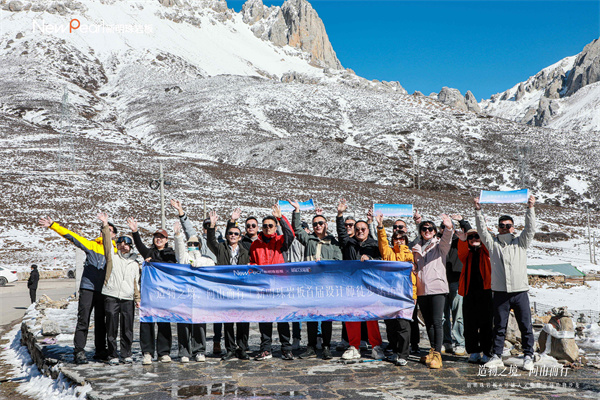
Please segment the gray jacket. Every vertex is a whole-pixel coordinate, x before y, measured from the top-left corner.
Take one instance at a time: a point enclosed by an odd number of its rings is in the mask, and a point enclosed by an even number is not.
[[[192,224],[186,214],[179,217],[179,218],[187,241],[191,236],[197,236],[201,244],[200,251],[202,255],[208,257],[212,259],[215,264],[217,261],[216,257],[212,251],[208,247],[206,238],[203,234],[198,235],[196,230],[194,229]]]
[[[492,275],[491,278],[491,287],[493,291],[498,291],[511,293],[516,292],[529,291],[527,271],[527,249],[532,242],[535,232],[535,213],[534,208],[528,208],[525,217],[525,227],[520,235],[512,234],[507,234],[494,236],[488,231],[484,216],[481,210],[476,210],[476,226],[483,243],[489,251],[490,255]]]

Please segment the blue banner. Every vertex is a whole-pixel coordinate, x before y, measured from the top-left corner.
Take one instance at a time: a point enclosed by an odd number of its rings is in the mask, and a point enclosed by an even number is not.
[[[529,189],[520,189],[522,190],[506,191],[489,191],[481,190],[480,196],[479,200],[480,204],[489,204],[512,203],[527,203],[529,195]]]
[[[265,266],[242,265],[193,268],[188,265],[160,263],[144,263],[142,272],[140,322],[212,323],[233,322],[346,321],[356,321],[398,318],[411,319],[414,306],[411,276],[412,264],[405,262],[377,261],[321,261],[281,264]]]
[[[300,210],[303,211],[314,210],[315,208],[314,202],[312,198],[307,201],[303,202],[299,202]],[[279,199],[278,204],[282,212],[294,212],[294,208],[288,201],[280,200]]]
[[[374,216],[376,216],[380,213],[387,217],[413,217],[413,204],[373,204],[373,210]]]

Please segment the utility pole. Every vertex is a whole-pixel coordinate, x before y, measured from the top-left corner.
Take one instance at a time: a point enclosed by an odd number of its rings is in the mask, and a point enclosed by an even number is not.
[[[207,218],[206,201],[207,200],[203,199],[203,219],[206,219]]]
[[[589,249],[590,263],[594,263],[593,257],[592,254],[592,248],[591,235],[590,218],[589,209],[587,205],[586,206],[587,221],[588,227],[588,241]]]
[[[160,191],[160,195],[161,217],[161,228],[165,230],[166,224],[165,210],[164,193],[164,186],[172,183],[164,180],[163,165],[160,161],[159,168],[160,166],[159,175],[159,180],[152,180],[150,183],[150,188],[154,190],[159,189]]]
[[[421,190],[421,184],[420,169],[420,165],[419,160],[420,156],[423,151],[422,149],[415,149],[414,152],[415,150],[416,172],[417,186],[418,190]]]
[[[74,156],[74,145],[71,133],[70,116],[68,92],[66,85],[64,85],[61,106],[61,115],[59,133],[59,144],[57,165],[57,169],[59,174],[63,172],[63,170],[74,170],[75,163]]]

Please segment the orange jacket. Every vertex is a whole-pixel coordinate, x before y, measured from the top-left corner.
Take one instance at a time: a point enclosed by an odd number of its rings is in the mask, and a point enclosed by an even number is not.
[[[403,245],[398,248],[395,247],[393,248],[388,245],[387,235],[385,229],[381,229],[377,228],[378,236],[378,242],[379,250],[383,260],[390,261],[394,261],[413,262],[413,255],[408,246]],[[411,272],[411,279],[413,286],[413,299],[417,298],[416,276],[414,272]]]
[[[472,263],[473,252],[471,251],[467,242],[459,240],[458,243],[458,256],[463,265],[463,268],[461,272],[459,283],[458,294],[464,297],[467,292],[468,293],[470,277],[470,271]],[[479,267],[484,285],[483,289],[491,289],[491,267],[489,251],[482,242],[479,254]]]

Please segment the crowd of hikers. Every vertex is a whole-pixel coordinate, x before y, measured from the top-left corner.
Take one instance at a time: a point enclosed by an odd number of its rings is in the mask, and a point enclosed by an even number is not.
[[[89,241],[46,217],[39,220],[39,224],[54,231],[84,251],[86,255],[79,291],[78,317],[74,339],[74,362],[80,364],[88,363],[85,348],[92,310],[95,318],[95,359],[106,361],[110,364],[132,363],[132,345],[135,308],[140,306],[140,258],[152,262],[189,264],[191,268],[219,265],[266,265],[307,261],[336,260],[383,260],[413,263],[411,276],[415,308],[411,319],[384,320],[388,345],[384,348],[378,321],[342,322],[342,337],[336,349],[344,360],[361,359],[361,349],[370,349],[373,359],[386,359],[399,366],[405,366],[411,353],[432,369],[442,368],[442,353],[467,356],[469,362],[483,364],[488,368],[503,368],[502,356],[510,309],[514,312],[521,333],[524,356],[523,369],[532,370],[534,341],[528,294],[526,253],[535,233],[534,196],[528,198],[524,229],[516,235],[513,217],[506,215],[499,216],[496,235],[487,225],[478,199],[474,199],[475,229],[460,215],[441,215],[441,223],[425,220],[415,211],[416,238],[410,239],[408,223],[402,219],[394,220],[389,241],[382,214],[374,215],[370,209],[365,220],[343,215],[347,210],[346,200],[340,200],[335,221],[337,237],[330,232],[328,222],[321,209],[316,209],[310,223],[302,221],[299,202],[287,200],[294,209],[291,224],[277,205],[259,222],[258,217],[248,216],[240,226],[241,210],[235,208],[227,222],[224,236],[216,230],[219,217],[213,210],[203,222],[201,231],[197,232],[179,200],[171,200],[171,206],[178,212],[179,220],[173,227],[173,248],[169,244],[169,234],[164,228],[154,231],[150,247],[144,243],[133,218],[126,219],[130,233],[121,235],[106,213],[100,213],[101,237]],[[250,324],[246,322],[214,324],[213,353],[225,360],[250,358],[248,344]],[[150,365],[156,355],[162,363],[171,361],[172,334],[171,323],[154,323],[140,322],[141,364]],[[181,362],[206,361],[206,324],[177,323],[178,355]],[[332,321],[312,322],[306,324],[307,346],[299,358],[315,358],[319,349],[324,360],[332,359]],[[293,350],[299,350],[301,323],[277,322],[282,359],[294,360]],[[259,323],[260,348],[254,360],[272,359],[273,323]],[[422,315],[429,342],[429,351],[421,356],[418,310]],[[120,350],[116,349],[120,325]],[[220,348],[223,335],[226,353]]]

